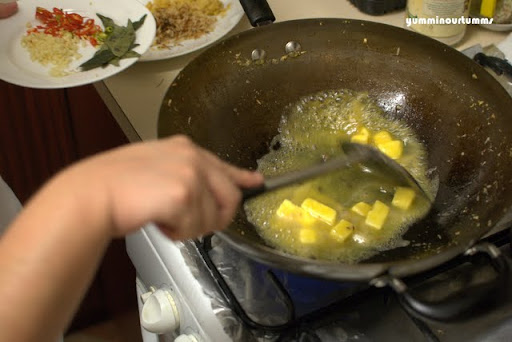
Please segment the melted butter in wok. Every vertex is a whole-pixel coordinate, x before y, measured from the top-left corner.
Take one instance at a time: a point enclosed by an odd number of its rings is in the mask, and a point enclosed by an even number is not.
[[[335,260],[350,263],[359,262],[381,251],[403,246],[407,243],[401,237],[411,223],[425,215],[430,205],[418,195],[409,210],[403,210],[390,206],[396,186],[376,170],[369,170],[362,167],[355,167],[341,170],[305,183],[290,187],[261,196],[248,202],[245,207],[248,218],[257,228],[258,232],[268,244],[289,253],[312,258]],[[348,91],[333,91],[303,98],[289,109],[289,113],[283,116],[279,130],[280,134],[274,138],[272,150],[258,161],[258,170],[268,177],[303,168],[335,155],[341,154],[341,142],[350,140],[351,136],[364,126],[373,134],[384,130],[390,132],[394,138],[404,142],[404,153],[397,161],[407,169],[427,191],[434,195],[436,189],[426,176],[427,172],[427,156],[424,148],[411,129],[401,122],[386,118],[382,110],[370,100],[367,94]],[[331,226],[319,220],[314,223],[317,239],[315,243],[303,244],[299,238],[301,224],[277,217],[275,213],[280,204],[287,198],[299,206],[305,198],[312,198],[336,210],[337,214],[336,222],[342,219],[350,221],[355,227],[354,233],[341,244],[329,236]],[[390,212],[382,229],[377,230],[364,224],[365,218],[351,211],[351,206],[362,201],[372,205],[377,199],[390,207]]]

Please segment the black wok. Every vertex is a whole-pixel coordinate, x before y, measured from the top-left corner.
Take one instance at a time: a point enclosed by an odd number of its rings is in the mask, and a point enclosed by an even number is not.
[[[266,154],[287,106],[302,96],[324,90],[348,88],[357,91],[366,91],[384,110],[389,117],[407,122],[427,147],[432,174],[439,178],[439,191],[429,215],[409,228],[404,238],[411,242],[408,246],[386,251],[355,265],[301,258],[281,252],[267,245],[246,220],[242,210],[228,230],[217,234],[237,249],[258,260],[283,269],[318,277],[340,280],[370,280],[392,284],[399,291],[403,290],[396,280],[434,267],[467,251],[489,230],[505,223],[512,201],[512,100],[501,86],[481,67],[457,51],[434,40],[406,30],[378,23],[340,19],[312,19],[283,22],[253,29],[229,38],[208,49],[188,65],[172,83],[163,101],[158,122],[158,136],[163,137],[181,132],[229,162],[242,167],[255,168],[257,159]],[[285,57],[285,45],[290,41],[299,42],[305,54]],[[265,50],[266,58],[254,63],[251,58],[254,49]]]

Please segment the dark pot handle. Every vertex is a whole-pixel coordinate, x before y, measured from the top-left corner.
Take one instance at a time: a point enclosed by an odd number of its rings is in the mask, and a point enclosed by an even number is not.
[[[467,287],[461,290],[455,295],[443,301],[437,302],[431,302],[423,301],[415,297],[407,287],[401,280],[389,276],[386,280],[380,279],[392,287],[396,292],[401,305],[411,314],[419,318],[426,318],[441,321],[446,321],[460,319],[469,314],[475,314],[479,311],[484,309],[499,297],[499,292],[505,289],[508,281],[509,265],[507,260],[496,246],[486,242],[474,246],[467,251],[465,255],[474,255],[478,253],[485,253],[488,257],[497,274],[496,278],[484,284],[479,284]]]
[[[250,22],[253,27],[265,25],[270,24],[275,21],[275,17],[271,9],[266,0],[239,0]]]
[[[476,62],[485,67],[488,67],[494,71],[498,75],[504,74],[512,77],[512,66],[507,60],[491,56],[488,56],[482,53],[477,53],[473,58]]]

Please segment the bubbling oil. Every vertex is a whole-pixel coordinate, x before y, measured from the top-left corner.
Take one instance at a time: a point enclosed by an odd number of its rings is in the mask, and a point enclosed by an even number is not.
[[[356,263],[383,251],[406,245],[402,237],[408,226],[426,214],[429,208],[429,202],[417,195],[408,211],[391,207],[391,201],[397,185],[379,173],[378,170],[368,170],[363,167],[353,167],[340,170],[304,183],[292,186],[260,196],[246,203],[245,208],[248,219],[256,228],[259,234],[269,245],[288,253],[310,258]],[[318,93],[302,98],[288,109],[281,119],[278,135],[272,140],[272,150],[258,161],[258,170],[267,177],[301,169],[343,153],[341,146],[342,142],[349,141],[351,136],[364,126],[372,134],[387,130],[394,138],[404,142],[403,154],[397,161],[410,172],[422,187],[434,198],[438,186],[427,177],[427,157],[426,150],[414,133],[405,123],[387,118],[382,110],[365,93],[345,90]],[[286,198],[299,206],[308,196],[336,210],[337,220],[346,219],[356,226],[353,234],[341,244],[329,236],[330,226],[318,219],[312,228],[317,232],[317,242],[304,245],[299,239],[300,223],[278,218],[274,212]],[[378,230],[366,225],[365,218],[349,210],[355,204],[362,201],[371,204],[378,200],[390,206],[390,212],[382,228]]]

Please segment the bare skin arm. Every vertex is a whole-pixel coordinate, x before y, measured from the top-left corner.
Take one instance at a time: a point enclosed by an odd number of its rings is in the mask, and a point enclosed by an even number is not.
[[[155,222],[172,239],[185,239],[223,228],[229,223],[242,197],[238,188],[259,185],[263,180],[261,175],[238,169],[223,162],[213,155],[201,149],[182,136],[166,140],[129,146],[88,159],[62,172],[42,188],[31,200],[0,241],[0,293],[2,300],[0,307],[0,341],[39,342],[53,342],[66,327],[79,304],[111,239],[133,232],[147,222]]]

